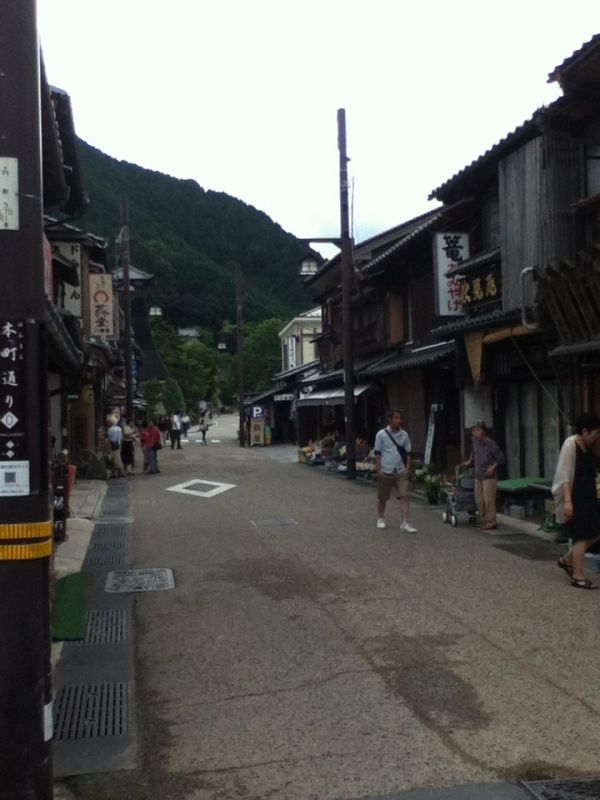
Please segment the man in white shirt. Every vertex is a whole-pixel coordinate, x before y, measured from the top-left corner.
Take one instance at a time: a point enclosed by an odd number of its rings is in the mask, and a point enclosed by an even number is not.
[[[402,414],[400,410],[394,408],[388,415],[388,426],[378,431],[375,440],[376,472],[378,480],[377,529],[383,529],[387,527],[384,517],[386,504],[393,489],[395,489],[401,504],[402,516],[401,530],[408,533],[416,533],[417,529],[408,522],[409,510],[409,471],[412,463],[410,438],[408,434],[402,427]]]
[[[178,449],[182,449],[181,444],[181,430],[182,428],[180,416],[179,414],[175,412],[171,414],[170,421],[170,431],[171,449],[174,449],[176,443]]]

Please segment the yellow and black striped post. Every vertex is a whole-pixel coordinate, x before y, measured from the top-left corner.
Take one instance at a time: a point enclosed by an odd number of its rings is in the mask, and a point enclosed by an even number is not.
[[[49,486],[49,449],[47,364],[45,323],[46,289],[44,276],[41,93],[41,72],[35,0],[0,0],[0,800],[48,800],[53,797],[51,755],[52,719],[50,653],[50,569],[52,538]],[[57,209],[61,180],[54,120],[51,115],[49,133],[44,138],[44,151],[53,163],[44,189]]]

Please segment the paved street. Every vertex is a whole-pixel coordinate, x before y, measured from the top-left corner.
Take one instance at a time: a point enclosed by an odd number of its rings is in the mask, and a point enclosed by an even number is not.
[[[375,490],[295,463],[291,448],[240,449],[235,443],[235,419],[221,416],[208,433],[209,447],[202,447],[193,433],[182,451],[160,451],[161,474],[131,479],[134,566],[169,567],[175,571],[176,589],[136,597],[137,685],[142,761],[139,770],[75,780],[72,787],[80,797],[108,800],[118,797],[205,800],[340,800],[390,796],[417,788],[510,782],[520,778],[600,774],[600,699],[597,689],[599,593],[575,591],[554,564],[556,547],[529,537],[487,536],[466,525],[452,530],[426,504],[412,504],[418,536],[399,533],[399,503],[388,509],[388,531],[375,530]],[[236,487],[209,498],[166,490],[195,479],[232,484]],[[521,797],[521,790],[498,787],[497,798]],[[197,483],[188,488],[208,492],[216,487]]]

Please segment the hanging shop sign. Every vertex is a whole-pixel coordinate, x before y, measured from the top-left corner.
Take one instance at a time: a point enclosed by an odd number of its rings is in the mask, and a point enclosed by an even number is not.
[[[81,246],[79,243],[65,242],[52,242],[53,249],[65,258],[74,263],[79,280],[79,286],[65,286],[64,308],[82,321],[82,297],[81,264]]]
[[[29,495],[29,462],[27,458],[27,375],[25,322],[21,321],[0,320],[0,496],[18,496]]]
[[[499,266],[487,267],[485,270],[460,277],[460,298],[462,307],[464,310],[476,307],[481,305],[493,303],[500,300],[500,270]]]
[[[106,339],[114,337],[114,313],[112,276],[105,273],[90,274],[89,278],[90,296],[90,335]]]
[[[448,272],[454,269],[469,258],[469,236],[465,233],[436,233],[434,239],[434,259],[436,274],[436,313],[441,316],[453,316],[462,314],[461,293],[460,281],[456,275],[448,276]]]

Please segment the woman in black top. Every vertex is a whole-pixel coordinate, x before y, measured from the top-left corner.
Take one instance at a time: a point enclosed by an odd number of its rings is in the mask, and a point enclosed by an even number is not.
[[[565,531],[574,544],[571,550],[562,558],[558,559],[558,565],[570,576],[573,587],[587,589],[598,589],[597,585],[586,579],[583,570],[584,557],[587,550],[600,537],[600,508],[596,492],[596,472],[597,460],[593,446],[600,437],[600,420],[595,415],[583,414],[575,423],[576,434],[566,440],[561,451],[557,468],[558,481],[557,492]]]

